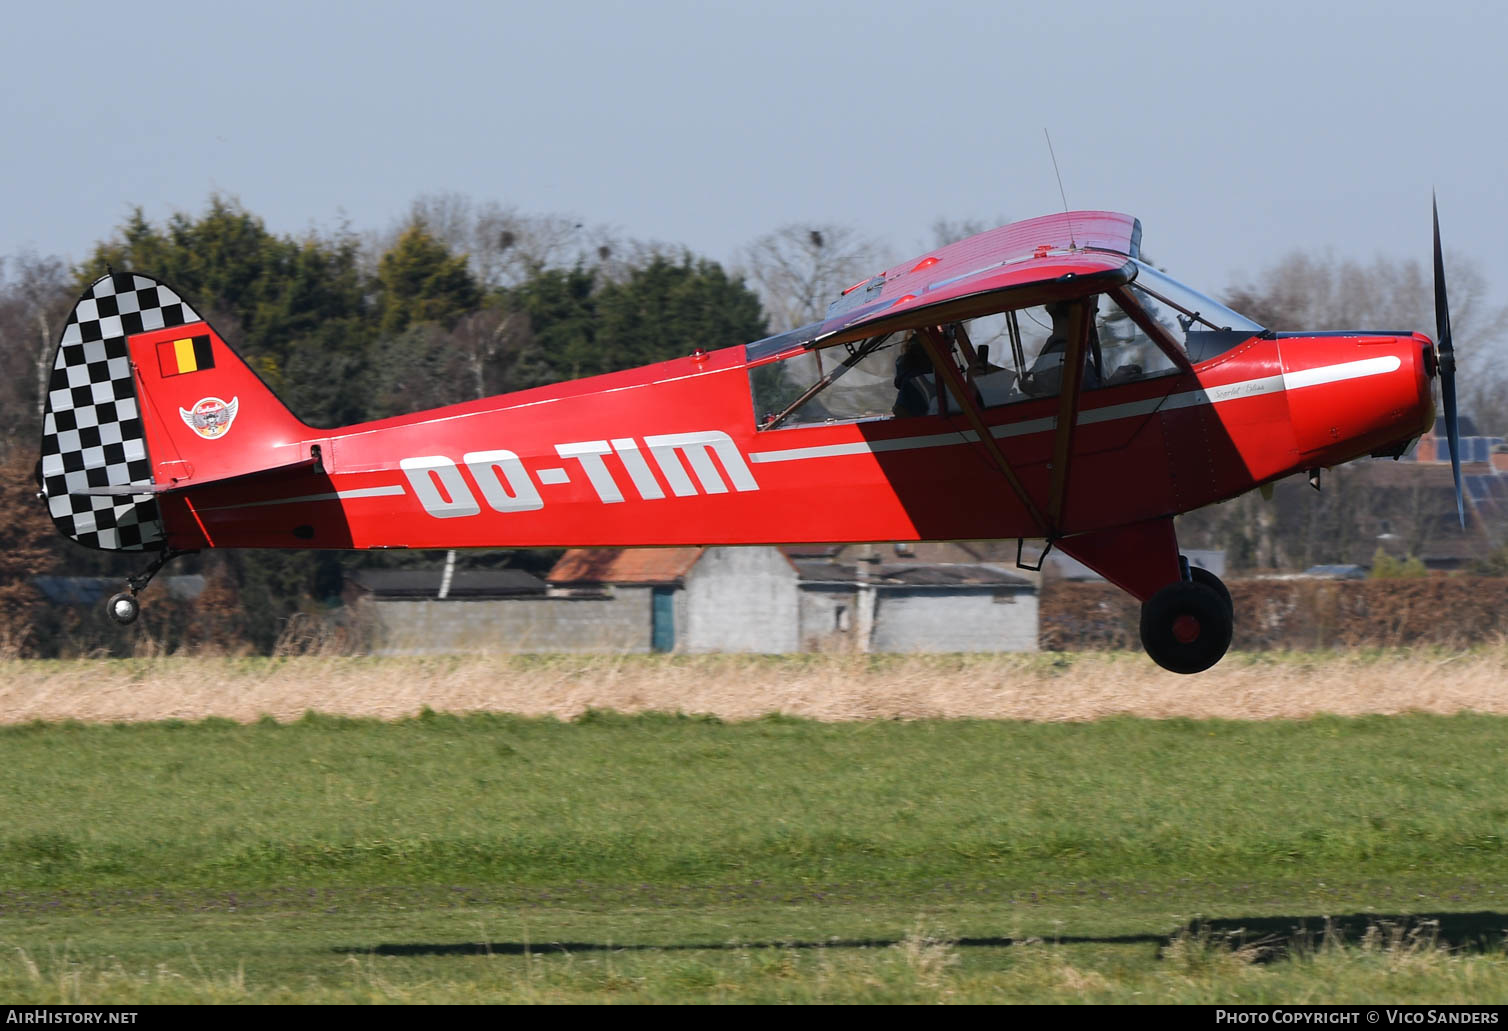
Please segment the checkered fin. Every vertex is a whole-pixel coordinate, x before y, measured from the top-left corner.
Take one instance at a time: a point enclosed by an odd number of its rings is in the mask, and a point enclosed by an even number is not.
[[[169,288],[145,276],[116,273],[98,279],[76,304],[63,331],[50,379],[43,428],[41,470],[50,513],[59,531],[84,545],[105,550],[155,550],[161,547],[163,528],[155,499],[147,496],[76,494],[84,488],[126,485],[152,485],[152,475],[127,345],[128,335],[199,321],[199,316]]]

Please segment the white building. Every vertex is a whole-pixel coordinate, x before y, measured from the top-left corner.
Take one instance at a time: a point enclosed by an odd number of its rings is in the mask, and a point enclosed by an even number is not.
[[[353,574],[352,580],[374,614],[381,653],[402,654],[478,651],[523,652],[648,652],[652,651],[786,653],[813,651],[955,652],[1037,650],[1037,592],[1034,582],[989,562],[923,562],[907,551],[880,562],[884,549],[865,546],[848,552],[838,548],[723,547],[644,549],[575,549],[566,553],[536,589],[518,578],[488,586],[501,572],[456,579],[446,598],[439,598],[440,573],[405,573],[402,583],[374,572]],[[433,579],[431,592],[414,577]]]

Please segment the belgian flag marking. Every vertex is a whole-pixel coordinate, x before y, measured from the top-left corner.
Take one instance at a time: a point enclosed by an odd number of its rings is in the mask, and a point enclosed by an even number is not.
[[[163,377],[167,377],[214,368],[213,352],[209,334],[162,342],[157,347],[160,369]]]

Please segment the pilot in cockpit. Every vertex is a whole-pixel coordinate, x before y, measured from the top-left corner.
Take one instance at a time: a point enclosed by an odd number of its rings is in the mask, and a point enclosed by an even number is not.
[[[1061,301],[1048,304],[1045,309],[1052,320],[1052,331],[1033,364],[1021,379],[1021,389],[1026,393],[1039,396],[1051,396],[1060,392],[1063,378],[1063,364],[1072,327],[1073,306],[1087,303],[1082,301]],[[1091,318],[1082,387],[1086,389],[1095,389],[1101,384],[1098,366],[1099,343],[1091,309],[1087,314]]]
[[[928,414],[931,404],[928,388],[931,384],[923,377],[931,377],[934,372],[932,362],[919,336],[913,332],[896,357],[894,384],[898,392],[892,411],[896,417],[919,416]]]

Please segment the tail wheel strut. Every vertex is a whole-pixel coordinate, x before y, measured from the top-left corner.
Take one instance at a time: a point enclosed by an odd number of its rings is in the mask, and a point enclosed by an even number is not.
[[[107,600],[107,614],[112,621],[122,625],[128,625],[134,622],[140,614],[141,606],[135,595],[142,591],[168,562],[177,557],[191,552],[165,548],[142,573],[128,576],[126,581],[127,591],[114,594]]]

